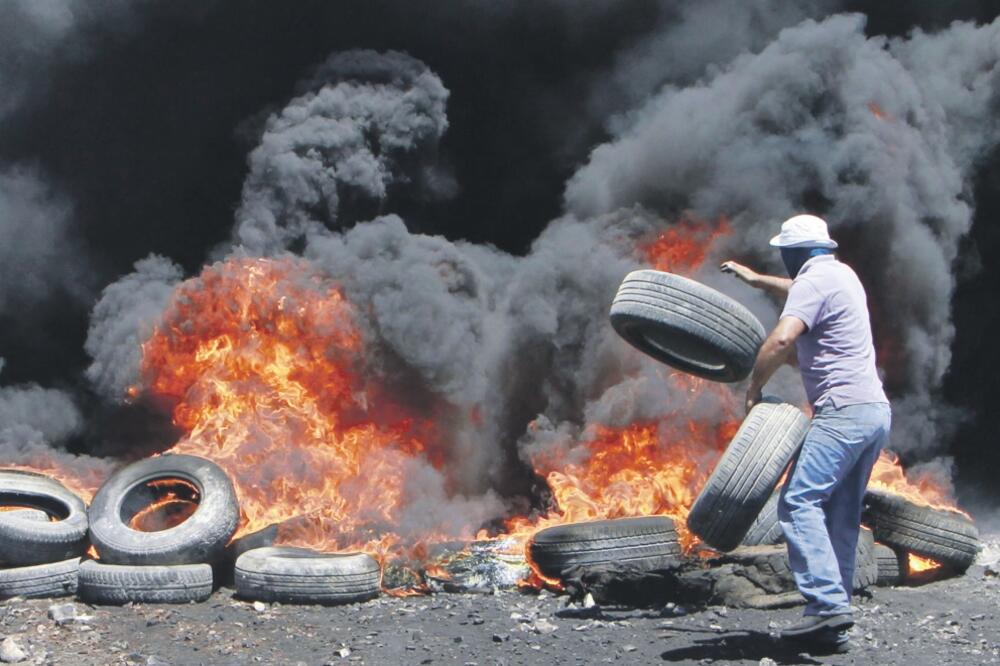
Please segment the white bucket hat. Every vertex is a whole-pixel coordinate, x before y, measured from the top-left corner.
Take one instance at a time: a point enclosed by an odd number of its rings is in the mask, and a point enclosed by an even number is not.
[[[800,248],[819,248],[836,249],[838,245],[829,235],[827,224],[823,219],[812,215],[798,215],[790,218],[781,224],[781,232],[770,240],[770,245],[775,247]]]

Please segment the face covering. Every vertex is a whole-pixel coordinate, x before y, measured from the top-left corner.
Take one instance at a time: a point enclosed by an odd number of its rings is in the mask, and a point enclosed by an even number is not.
[[[810,259],[817,256],[833,254],[832,249],[822,248],[806,248],[780,248],[781,256],[787,272],[790,278],[795,278],[805,263]]]

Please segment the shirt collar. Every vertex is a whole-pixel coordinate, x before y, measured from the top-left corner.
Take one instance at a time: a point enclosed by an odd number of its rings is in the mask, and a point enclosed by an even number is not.
[[[803,264],[796,277],[801,276],[807,272],[810,267],[829,261],[835,261],[836,259],[835,255],[830,254],[826,254],[810,258]]]

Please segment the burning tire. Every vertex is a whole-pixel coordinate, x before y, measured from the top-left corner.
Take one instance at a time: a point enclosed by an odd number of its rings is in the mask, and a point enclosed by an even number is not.
[[[18,566],[26,566],[64,561],[82,554],[86,546],[88,523],[86,506],[83,500],[53,479],[34,473],[11,470],[0,470],[0,505],[31,507],[38,511],[0,511],[0,557],[5,563]],[[39,511],[54,517],[56,521],[40,520]]]
[[[651,570],[673,564],[681,553],[674,521],[665,515],[567,524],[544,529],[535,534],[529,546],[530,559],[545,577],[560,579],[564,571],[576,566],[589,566],[613,563],[627,563],[642,569]]]
[[[171,565],[213,562],[221,556],[228,541],[237,528],[239,513],[234,487],[222,469],[210,461],[198,457],[185,455],[165,455],[139,461],[115,473],[98,491],[90,508],[90,535],[102,561],[110,564]],[[128,521],[149,505],[153,498],[151,482],[177,479],[193,486],[199,499],[197,509],[182,523],[160,531],[144,532],[129,528]]]
[[[978,530],[970,519],[958,512],[917,505],[898,495],[869,490],[866,494],[862,521],[873,530],[877,541],[936,561],[958,572],[964,572],[974,561],[980,546]]]
[[[758,351],[765,337],[765,330],[757,318],[743,306],[730,298],[698,282],[672,274],[653,270],[639,270],[628,274],[620,286],[610,310],[610,320],[616,331],[634,347],[658,360],[688,373],[714,381],[733,382],[746,378],[752,369]]]
[[[689,529],[709,545],[721,551],[729,551],[739,545],[766,504],[782,474],[802,444],[809,422],[808,418],[797,408],[789,404],[764,402],[755,406],[745,419],[692,506],[687,522]]]
[[[333,605],[366,601],[379,596],[381,581],[381,569],[377,561],[366,553],[336,554],[321,553],[302,548],[284,547],[265,547],[247,551],[238,557],[235,567],[235,583],[237,594],[245,599],[272,602]]]
[[[59,562],[4,569],[0,569],[0,600],[14,597],[43,598],[69,596],[76,593],[78,585],[79,558],[73,558]]]
[[[877,586],[894,586],[904,583],[909,573],[908,555],[905,551],[882,544],[876,544],[875,551],[878,570]]]
[[[169,566],[136,566],[105,564],[88,559],[79,566],[79,597],[88,603],[112,605],[122,605],[128,603],[183,603],[204,601],[212,594],[213,580],[211,566],[207,564],[192,564]]]

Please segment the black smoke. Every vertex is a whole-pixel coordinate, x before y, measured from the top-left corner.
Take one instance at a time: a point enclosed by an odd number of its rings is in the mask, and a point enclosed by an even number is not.
[[[976,344],[983,312],[992,312],[990,261],[997,155],[988,149],[997,126],[965,127],[996,118],[996,76],[970,92],[981,104],[966,118],[943,102],[957,97],[943,85],[962,78],[961,67],[936,79],[945,54],[906,45],[910,30],[942,31],[954,20],[993,21],[989,3],[966,2],[889,12],[881,3],[589,2],[296,3],[290,7],[265,2],[81,3],[66,1],[44,14],[25,1],[9,10],[0,79],[9,90],[0,137],[0,241],[0,354],[7,359],[3,383],[61,386],[70,404],[115,412],[93,427],[75,423],[49,438],[89,452],[126,418],[107,404],[133,381],[141,335],[175,283],[243,240],[262,210],[281,214],[294,233],[254,252],[290,248],[338,275],[370,245],[406,247],[415,263],[358,264],[373,271],[370,280],[347,281],[353,296],[386,309],[411,298],[430,310],[458,305],[462,323],[441,357],[429,346],[407,346],[420,323],[374,318],[386,346],[432,390],[458,403],[492,401],[499,413],[489,434],[509,454],[528,421],[543,413],[557,428],[632,409],[646,415],[655,407],[615,407],[622,358],[605,330],[602,309],[616,278],[636,263],[622,243],[661,227],[681,210],[744,215],[736,224],[759,241],[766,222],[798,205],[857,220],[860,231],[842,230],[862,244],[926,233],[935,266],[928,271],[919,246],[902,245],[889,270],[869,272],[871,284],[888,291],[903,283],[900,301],[886,302],[891,318],[915,332],[892,379],[910,414],[931,414],[934,440],[898,447],[925,456],[951,452],[962,462],[988,440],[988,408],[966,377],[1000,365],[1000,357]],[[873,123],[865,95],[888,97],[901,141],[917,141],[916,174],[881,173],[865,160],[866,150],[845,150],[838,168],[822,174],[823,153],[797,166],[815,173],[783,172],[766,159],[710,180],[668,149],[640,178],[629,178],[632,160],[584,185],[601,161],[590,151],[614,152],[651,115],[704,87],[740,85],[762,71],[779,31],[813,17],[820,22],[787,35],[833,35],[857,48],[831,43],[826,54],[853,64],[862,79],[868,65],[882,66],[870,92],[859,84],[855,109],[821,94],[789,94],[805,115],[790,120],[766,109],[752,119],[760,138],[809,129],[814,118],[857,128]],[[405,175],[346,189],[315,187],[289,205],[288,191],[270,179],[262,138],[276,134],[282,112],[345,72],[341,54],[356,49],[409,54],[446,89],[446,122],[397,155],[377,142],[368,164]],[[771,205],[725,184],[768,173],[784,175]],[[913,228],[892,207],[894,186],[916,197]],[[954,435],[955,411],[937,408],[944,396],[970,411],[962,438]],[[409,285],[392,272],[410,273],[424,261],[446,269]],[[921,164],[941,164],[944,152],[948,178],[919,173]],[[301,213],[324,229],[348,231],[311,238]],[[991,71],[988,49],[962,60]],[[839,10],[860,11],[869,18],[821,19]],[[770,260],[736,242],[730,248],[762,263]],[[633,383],[650,373],[627,356]],[[592,198],[619,180],[607,206]],[[867,200],[882,197],[879,211],[859,214]],[[920,116],[927,100],[942,99],[941,108]],[[894,235],[871,225],[889,217]],[[335,166],[337,144],[319,162]],[[930,431],[911,418],[913,438]],[[744,134],[736,126],[726,140],[738,144]],[[469,485],[481,470],[470,458]],[[499,361],[524,358],[526,370]],[[916,82],[894,89],[904,73]],[[485,454],[476,441],[461,450]],[[856,186],[856,200],[839,194]],[[827,65],[817,54],[814,73]],[[868,254],[847,257],[866,264]]]

